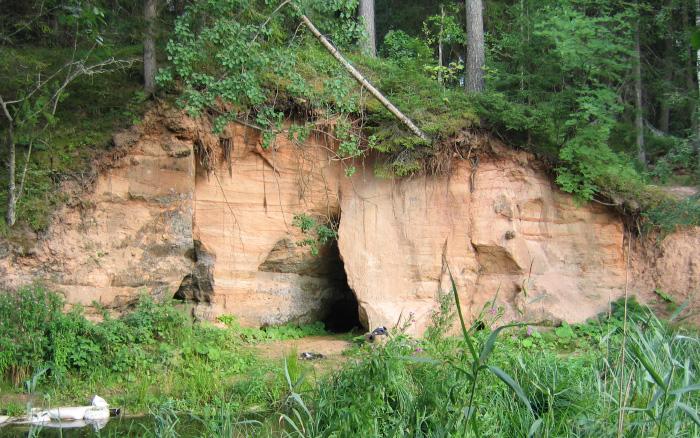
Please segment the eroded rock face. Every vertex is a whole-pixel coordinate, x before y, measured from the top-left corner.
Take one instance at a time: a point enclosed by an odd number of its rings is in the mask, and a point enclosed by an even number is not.
[[[221,314],[234,314],[242,324],[255,326],[352,317],[355,305],[348,284],[359,302],[359,317],[365,327],[388,326],[411,319],[411,332],[422,333],[443,296],[450,293],[449,269],[454,276],[465,312],[476,319],[489,300],[504,308],[505,320],[580,322],[606,309],[609,302],[622,295],[625,284],[625,259],[622,221],[600,205],[577,206],[571,197],[559,191],[532,155],[511,150],[493,141],[481,141],[470,160],[455,160],[451,175],[389,180],[375,177],[371,159],[355,165],[360,169],[351,179],[343,176],[343,164],[333,159],[334,142],[319,134],[299,143],[279,134],[271,148],[263,149],[258,131],[236,124],[214,136],[207,120],[193,120],[174,110],[158,109],[149,114],[140,128],[117,134],[110,160],[103,160],[93,191],[59,213],[47,235],[18,252],[0,248],[0,272],[4,285],[12,287],[40,279],[64,293],[69,302],[123,309],[142,291],[161,297],[173,297],[195,302],[195,317],[210,320]],[[656,286],[677,297],[686,297],[700,279],[696,258],[700,244],[699,230],[666,239],[655,251],[645,247],[632,252],[630,291],[646,298]],[[298,243],[307,238],[294,223],[294,216],[303,213],[322,221],[340,220],[338,247],[321,248],[320,257]]]
[[[230,147],[230,161],[221,155],[214,162],[213,168],[209,171],[199,165],[195,185],[194,236],[217,258],[213,271],[214,289],[209,305],[200,309],[212,315],[226,313],[236,315],[244,325],[271,325],[292,322],[305,323],[324,319],[332,302],[337,299],[334,283],[327,274],[326,257],[313,257],[309,248],[298,245],[305,237],[293,223],[295,215],[304,213],[319,218],[331,218],[338,215],[338,185],[340,168],[332,162],[323,137],[313,137],[299,145],[280,134],[270,149],[263,149],[258,131],[239,125],[229,127],[222,136]]]
[[[629,247],[631,253],[630,262],[631,267],[629,281],[631,290],[644,301],[652,303],[666,304],[659,295],[663,292],[674,299],[676,306],[688,302],[688,310],[683,313],[683,317],[690,315],[690,320],[697,324],[700,323],[700,304],[698,300],[700,291],[700,226],[684,230],[680,230],[662,239],[657,236],[652,236],[647,241],[634,240]]]
[[[97,177],[93,192],[85,195],[73,207],[65,207],[58,213],[46,236],[36,242],[31,255],[11,254],[0,260],[0,270],[4,287],[15,287],[38,280],[63,293],[69,303],[90,306],[94,303],[110,308],[122,308],[132,303],[141,292],[164,298],[177,288],[186,274],[192,270],[192,261],[185,255],[193,247],[192,228],[195,165],[191,139],[182,139],[164,128],[151,115],[140,128],[114,135],[115,150],[103,160],[110,162]]]
[[[582,321],[604,310],[609,301],[619,296],[624,286],[623,227],[618,217],[597,206],[577,207],[571,197],[560,192],[530,155],[495,146],[491,154],[485,155],[477,166],[461,160],[450,177],[424,177],[401,181],[378,180],[367,170],[343,185],[341,208],[340,245],[350,283],[363,309],[362,315],[369,326],[390,325],[412,313],[414,320],[413,332],[422,332],[427,325],[440,295],[450,291],[447,267],[453,272],[463,304],[470,315],[478,315],[487,301],[494,300],[505,309],[505,319],[565,321]]]

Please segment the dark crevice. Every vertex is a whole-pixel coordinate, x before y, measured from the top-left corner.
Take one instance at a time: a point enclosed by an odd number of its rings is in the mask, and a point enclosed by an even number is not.
[[[343,262],[339,252],[337,242],[328,245],[327,249],[324,253],[328,269],[328,278],[335,293],[335,299],[330,302],[327,315],[323,321],[327,330],[334,333],[338,333],[347,332],[362,328],[358,312],[358,303],[354,293],[348,284],[348,281]]]
[[[210,303],[214,284],[213,270],[216,258],[214,254],[208,251],[199,240],[194,240],[193,251],[188,251],[188,257],[192,258],[195,263],[192,273],[185,276],[174,296],[175,299],[200,303]]]

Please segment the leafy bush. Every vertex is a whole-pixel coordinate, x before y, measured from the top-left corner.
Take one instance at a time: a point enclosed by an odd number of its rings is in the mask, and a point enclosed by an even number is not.
[[[412,37],[402,30],[391,30],[384,36],[383,52],[386,57],[400,63],[419,63],[423,64],[431,62],[432,58],[432,50],[421,38]]]
[[[101,368],[123,371],[149,360],[146,349],[160,340],[175,338],[182,333],[186,319],[171,306],[158,304],[145,294],[140,298],[133,312],[120,319],[112,319],[107,315],[104,321],[96,324],[85,319],[79,306],[67,313],[63,313],[64,304],[61,296],[49,291],[40,285],[35,285],[12,292],[0,292],[0,317],[3,322],[0,326],[0,371],[15,384],[25,379],[35,371],[43,367],[49,367],[53,376],[59,378],[70,370],[87,372]]]
[[[312,255],[317,256],[320,248],[336,240],[337,240],[337,229],[338,225],[335,221],[331,220],[326,223],[320,223],[314,218],[306,214],[299,214],[294,216],[293,225],[299,228],[306,237],[296,244],[300,246],[309,246]]]
[[[697,195],[680,201],[673,199],[666,199],[655,205],[651,206],[643,211],[642,215],[648,222],[648,227],[658,227],[662,233],[669,233],[675,231],[678,226],[700,226],[700,196]]]
[[[38,285],[34,285],[20,289],[16,292],[0,292],[0,374],[3,374],[16,384],[30,376],[32,371],[47,362],[47,353],[51,347],[51,326],[62,317],[63,302],[62,298]]]

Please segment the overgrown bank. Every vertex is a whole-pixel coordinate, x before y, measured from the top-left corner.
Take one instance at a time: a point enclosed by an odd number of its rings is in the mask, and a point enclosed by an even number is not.
[[[337,139],[337,155],[351,175],[356,169],[356,162],[369,151],[380,153],[377,174],[400,178],[420,172],[445,172],[452,156],[470,157],[467,132],[482,131],[503,139],[511,146],[530,149],[548,163],[560,187],[583,201],[592,200],[612,204],[650,229],[700,225],[698,198],[676,200],[649,183],[697,185],[698,142],[693,125],[697,97],[691,62],[692,11],[680,1],[662,5],[644,1],[634,7],[620,1],[564,0],[543,4],[529,0],[510,7],[499,1],[486,10],[486,93],[466,94],[461,86],[465,79],[461,57],[464,44],[463,1],[440,12],[435,7],[411,1],[399,9],[394,1],[386,0],[386,9],[381,9],[379,58],[359,55],[364,30],[355,15],[357,0],[274,2],[251,0],[220,0],[206,2],[178,1],[161,12],[160,96],[176,99],[190,113],[215,118],[220,129],[229,120],[241,120],[263,131],[267,147],[276,132],[285,131],[285,122],[295,122],[287,133],[301,143],[313,130],[326,130]],[[55,207],[65,201],[57,189],[67,179],[85,180],[95,150],[108,147],[110,130],[138,116],[146,95],[140,91],[141,67],[131,64],[117,71],[80,78],[67,89],[54,114],[27,110],[45,104],[45,99],[29,99],[24,107],[17,105],[15,117],[28,114],[27,123],[17,126],[17,168],[21,170],[33,144],[25,189],[17,202],[18,220],[35,231],[46,230]],[[90,60],[120,59],[134,61],[142,51],[137,39],[142,26],[139,2],[110,3],[96,0],[88,7],[72,2],[24,21],[31,4],[15,9],[2,24],[9,35],[3,42],[0,96],[23,100],[39,79],[65,68],[67,61],[89,55]],[[428,142],[412,135],[374,99],[369,97],[307,31],[299,27],[303,12],[360,71],[431,137]],[[647,86],[642,131],[646,139],[646,164],[635,161],[635,109],[631,98],[635,23],[650,31],[642,35],[643,71]],[[437,62],[438,32],[445,55]],[[7,175],[3,175],[0,190],[8,191]],[[401,21],[386,21],[391,9]],[[57,85],[46,82],[47,96]],[[23,24],[11,32],[13,19]],[[0,222],[0,234],[10,233]]]
[[[82,403],[86,394],[101,393],[129,411],[151,411],[155,422],[151,429],[134,431],[141,436],[177,436],[179,419],[193,415],[203,436],[228,436],[232,433],[259,436],[492,436],[613,436],[621,429],[623,436],[695,436],[700,430],[696,409],[700,404],[695,365],[700,355],[696,332],[658,320],[647,310],[631,301],[625,313],[623,302],[614,305],[610,314],[580,325],[553,328],[522,326],[496,330],[502,310],[487,304],[476,323],[459,338],[444,336],[456,317],[450,295],[443,299],[442,311],[434,315],[433,324],[424,339],[413,339],[394,327],[385,346],[367,345],[351,348],[341,369],[326,375],[316,375],[293,354],[283,363],[268,363],[251,354],[250,344],[265,339],[318,333],[319,328],[292,328],[263,331],[242,329],[229,321],[229,329],[186,323],[172,307],[143,299],[130,315],[97,323],[88,322],[76,311],[62,315],[58,297],[37,287],[14,294],[0,294],[0,314],[7,323],[0,327],[1,366],[6,391],[21,393],[23,386],[35,393],[34,404]],[[25,407],[17,404],[0,406],[11,414],[21,414]],[[677,319],[685,309],[682,305],[672,317]]]
[[[501,51],[514,44],[514,29],[498,26],[494,36],[494,64],[487,77],[487,93],[469,94],[460,88],[460,68],[444,71],[439,82],[434,74],[431,41],[400,31],[387,32],[379,59],[353,54],[356,32],[351,1],[322,6],[311,1],[304,9],[242,4],[243,8],[269,11],[268,19],[259,22],[254,18],[229,12],[221,3],[195,5],[179,18],[167,50],[173,64],[161,72],[160,82],[178,95],[178,101],[191,115],[210,114],[219,128],[232,119],[254,124],[264,133],[263,147],[269,147],[275,133],[283,132],[300,142],[315,129],[328,129],[338,142],[337,158],[345,164],[348,175],[355,171],[355,161],[371,150],[382,157],[375,171],[381,175],[399,178],[422,172],[446,172],[453,157],[471,157],[468,132],[484,131],[504,139],[510,146],[527,148],[549,164],[559,186],[582,201],[596,201],[611,204],[636,219],[640,228],[672,230],[677,226],[700,225],[698,198],[676,200],[649,183],[669,180],[671,167],[693,179],[696,169],[692,140],[681,136],[648,134],[665,154],[654,169],[639,165],[632,156],[634,131],[629,122],[630,110],[620,89],[625,88],[631,37],[629,21],[638,12],[623,11],[611,4],[594,11],[581,1],[534,9],[535,15],[515,19],[532,20],[532,36],[538,43],[529,48],[513,47],[519,68],[514,68],[512,57]],[[368,79],[431,138],[427,141],[416,136],[352,79],[342,66],[308,33],[296,27],[302,12],[312,18]],[[291,129],[284,128],[284,120],[296,123]]]

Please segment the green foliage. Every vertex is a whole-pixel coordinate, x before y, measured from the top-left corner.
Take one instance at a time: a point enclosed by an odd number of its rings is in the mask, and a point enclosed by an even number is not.
[[[272,13],[274,8],[268,2],[240,0],[233,2],[220,0],[192,3],[185,14],[177,21],[172,39],[168,44],[167,50],[172,66],[160,72],[159,81],[166,84],[177,78],[184,89],[179,101],[191,115],[201,114],[205,109],[231,105],[232,109],[223,114],[217,126],[221,127],[224,121],[238,119],[241,114],[254,112],[257,125],[268,132],[281,129],[282,114],[275,106],[278,84],[282,84],[294,99],[309,99],[313,105],[323,106],[314,97],[314,90],[298,71],[298,55],[294,49],[304,42],[304,37],[288,45],[286,32],[290,31],[288,20],[297,15],[292,5]],[[356,0],[337,0],[332,2],[305,2],[301,7],[306,13],[319,18],[317,25],[322,29],[331,31],[339,45],[359,35],[359,29],[353,18],[353,11],[357,4]],[[342,81],[335,80],[327,83],[324,88],[330,98],[334,98],[340,109],[348,105]],[[337,17],[333,24],[322,18],[330,15]]]
[[[666,302],[671,304],[675,304],[675,301],[672,296],[671,296],[661,289],[660,288],[656,288],[653,292],[661,299]]]
[[[250,343],[254,343],[264,341],[280,341],[285,340],[298,339],[309,336],[320,336],[328,333],[323,323],[319,321],[309,324],[297,325],[299,324],[287,324],[275,326],[269,326],[261,328],[242,327],[238,322],[235,316],[225,314],[217,317],[218,321],[226,325],[233,333],[244,341]]]
[[[119,318],[113,318],[106,314],[101,322],[95,323],[85,319],[79,307],[63,314],[63,302],[59,296],[39,286],[31,286],[16,292],[0,292],[0,315],[3,319],[0,330],[0,371],[2,378],[17,387],[35,373],[37,377],[33,385],[47,397],[57,401],[68,398],[82,400],[86,393],[117,391],[112,395],[115,403],[146,410],[164,398],[173,397],[178,400],[178,409],[211,403],[219,397],[224,387],[210,385],[213,379],[229,384],[234,377],[249,371],[258,360],[243,346],[256,341],[245,336],[246,332],[236,329],[224,330],[205,324],[193,324],[169,303],[157,303],[147,296],[142,296],[130,312]],[[288,339],[324,332],[322,324],[308,326],[271,328],[268,332],[260,330],[260,339]],[[257,403],[269,396],[263,379],[263,389],[254,396],[247,391],[241,392],[239,403]]]
[[[337,240],[337,228],[338,224],[332,220],[325,223],[320,223],[314,218],[306,214],[299,214],[294,216],[293,225],[299,228],[303,234],[307,237],[296,243],[300,246],[309,246],[313,256],[318,256],[321,248],[336,240]]]
[[[308,395],[291,389],[282,418],[289,436],[391,436],[612,436],[616,434],[619,410],[624,412],[623,435],[632,437],[694,435],[700,430],[696,422],[699,388],[688,370],[699,351],[696,334],[681,333],[654,318],[647,309],[630,299],[627,311],[630,337],[627,341],[627,361],[621,361],[624,302],[615,303],[611,318],[606,315],[581,325],[564,325],[554,330],[515,329],[516,336],[499,336],[500,329],[487,333],[463,328],[464,337],[457,339],[434,334],[420,342],[395,331],[385,347],[363,347],[337,372],[323,381]],[[483,364],[487,360],[492,363],[474,386],[463,383],[470,380],[474,362]],[[624,400],[619,404],[621,370],[625,375]],[[436,328],[452,317],[436,315]],[[473,409],[467,403],[473,395]],[[473,418],[481,418],[475,428]],[[445,300],[445,310],[451,301]],[[476,354],[471,354],[470,342]]]
[[[679,201],[671,198],[664,199],[644,210],[643,216],[647,221],[647,227],[658,227],[662,233],[669,233],[675,231],[678,226],[696,226],[700,225],[700,197],[696,195]]]
[[[17,214],[18,222],[28,224],[35,231],[45,230],[56,207],[67,200],[57,187],[67,178],[78,179],[81,184],[89,173],[95,156],[108,147],[114,131],[125,126],[141,117],[146,102],[136,96],[141,86],[133,79],[138,70],[137,65],[127,69],[88,77],[78,78],[66,92],[51,120],[50,129],[34,129],[35,124],[25,126],[20,130],[17,153],[17,169],[23,170],[29,141],[34,141],[23,196],[19,201]],[[0,95],[6,97],[29,85],[22,78],[32,78],[60,68],[66,57],[70,56],[72,49],[23,47],[22,49],[4,48],[0,52],[0,77],[14,79],[4,83],[0,80]],[[96,59],[112,57],[131,58],[140,56],[141,48],[136,45],[116,48],[103,47],[93,51],[92,56]],[[7,167],[0,168],[0,192],[7,193]],[[0,228],[4,225],[6,202],[1,202],[0,207]],[[6,157],[7,149],[3,147],[0,156]],[[81,49],[76,56],[86,55]],[[4,122],[0,122],[0,129],[5,129]]]
[[[550,2],[547,6],[540,2],[525,0],[510,8],[496,6],[490,10],[492,26],[488,43],[492,61],[487,70],[490,88],[497,91],[481,96],[478,103],[480,114],[491,128],[511,141],[534,151],[554,165],[558,186],[583,201],[605,197],[630,213],[642,210],[646,229],[672,227],[685,224],[670,211],[687,210],[685,203],[666,198],[647,185],[646,175],[638,171],[638,164],[628,156],[635,152],[635,136],[626,84],[630,72],[634,24],[641,15],[642,26],[652,26],[650,13],[658,7],[642,1],[640,9],[624,7],[619,2],[591,0]],[[655,162],[651,176],[662,182],[670,181],[673,172],[694,171],[695,154],[683,138],[688,131],[676,130],[670,135],[646,129],[647,153]],[[655,19],[659,34],[642,35],[642,38],[680,38],[680,33],[671,28],[677,4],[664,5]],[[689,104],[680,97],[684,92],[673,91],[663,95],[666,103],[680,112]],[[660,68],[655,71],[643,72],[644,86],[654,89]],[[665,63],[676,62],[675,53],[668,53]],[[659,210],[668,209],[669,213],[665,219]],[[668,91],[670,84],[662,83],[659,87]],[[698,217],[685,219],[685,223],[697,221]]]
[[[242,329],[231,316],[221,316],[228,329],[179,322],[170,306],[142,298],[131,315],[92,324],[77,313],[61,314],[61,300],[37,286],[14,294],[0,295],[0,307],[12,325],[0,339],[6,347],[9,330],[21,330],[49,338],[47,351],[36,360],[51,367],[50,374],[36,379],[36,389],[54,402],[81,399],[88,393],[110,391],[110,401],[126,408],[150,411],[152,420],[141,433],[147,436],[176,432],[184,436],[189,416],[181,413],[196,409],[196,436],[218,436],[234,429],[258,436],[455,436],[614,436],[620,410],[624,412],[623,434],[631,437],[696,435],[700,430],[696,422],[700,393],[693,365],[700,357],[697,333],[661,322],[634,300],[614,302],[610,313],[582,324],[551,328],[513,327],[506,337],[504,327],[495,327],[501,313],[494,302],[488,302],[472,327],[463,326],[461,338],[448,337],[460,296],[446,293],[427,338],[418,340],[404,334],[412,319],[391,330],[385,346],[364,344],[350,353],[347,361],[330,373],[310,381],[308,369],[292,350],[283,364],[257,360],[243,346],[263,340],[282,340],[323,333],[321,326]],[[120,358],[109,351],[122,349],[126,341],[132,346],[127,354],[141,357],[126,368],[114,365]],[[67,367],[60,382],[46,378],[54,374],[56,357],[62,357]],[[627,318],[626,361],[622,361],[624,314]],[[9,404],[6,409],[21,414],[21,407]],[[21,312],[30,312],[28,321],[18,319]],[[106,363],[92,356],[109,354]],[[8,309],[20,309],[14,320]],[[92,351],[91,342],[100,350]]]
[[[47,358],[47,353],[51,346],[51,331],[49,327],[62,315],[63,302],[60,297],[47,291],[40,286],[37,285],[21,289],[15,293],[0,293],[0,318],[3,322],[0,326],[0,375],[5,375],[16,384],[30,376],[34,370],[44,364]]]
[[[410,36],[406,33],[400,30],[393,30],[388,32],[384,38],[383,51],[386,57],[401,64],[417,62],[427,63],[432,59],[432,51],[422,39]]]
[[[653,178],[663,184],[670,183],[675,175],[685,171],[692,173],[696,167],[695,152],[691,141],[673,136],[661,136],[649,135],[647,143],[649,152],[660,156],[655,162],[650,174]]]
[[[161,361],[148,353],[164,338],[171,338],[182,329],[185,319],[171,307],[158,304],[146,296],[142,296],[133,312],[120,319],[107,318],[99,324],[92,323],[85,319],[78,306],[65,315],[63,311],[63,302],[59,296],[39,286],[33,286],[14,292],[3,292],[0,296],[0,312],[6,321],[0,334],[0,343],[4,346],[0,371],[5,371],[15,383],[43,366],[49,367],[54,378],[61,379],[68,371],[89,372],[96,369],[109,369],[115,372],[124,372],[140,366]]]

